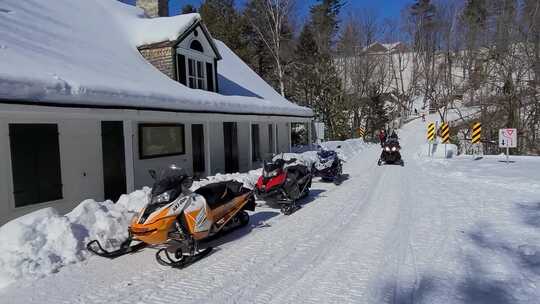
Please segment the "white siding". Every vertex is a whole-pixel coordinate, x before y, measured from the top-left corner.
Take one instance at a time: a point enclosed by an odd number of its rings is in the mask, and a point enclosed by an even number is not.
[[[206,160],[212,174],[224,172],[225,166],[223,127],[223,121],[234,121],[238,123],[239,167],[242,172],[259,167],[258,162],[251,162],[250,153],[251,142],[250,131],[250,123],[259,124],[261,155],[265,157],[270,156],[268,141],[268,124],[274,124],[279,131],[273,135],[278,144],[278,152],[288,152],[290,148],[290,138],[289,121],[309,121],[309,119],[240,115],[177,113],[125,110],[83,109],[25,106],[0,104],[0,224],[13,218],[43,207],[54,207],[61,212],[67,212],[85,199],[103,200],[104,195],[101,132],[101,121],[124,121],[124,135],[126,139],[126,172],[127,188],[139,189],[143,186],[150,186],[153,182],[148,173],[149,169],[159,170],[173,163],[186,169],[188,173],[192,173],[192,151],[191,124],[205,124]],[[64,199],[18,208],[14,208],[8,128],[9,123],[58,123],[62,179]],[[186,151],[184,155],[139,160],[138,123],[184,123]]]
[[[279,153],[286,152],[284,153],[290,152],[290,123],[288,122],[281,122],[277,124],[277,134],[278,132],[277,141],[277,152]]]
[[[70,210],[84,199],[91,198],[98,200],[103,200],[103,175],[101,141],[101,128],[100,121],[94,120],[55,119],[43,115],[38,118],[34,116],[26,116],[10,117],[1,115],[0,120],[0,150],[2,157],[0,161],[0,216],[0,224],[14,217],[45,207],[54,206],[61,212],[66,212]],[[61,164],[62,189],[63,199],[55,201],[15,208],[13,190],[9,133],[9,123],[53,123],[58,125],[60,158]]]

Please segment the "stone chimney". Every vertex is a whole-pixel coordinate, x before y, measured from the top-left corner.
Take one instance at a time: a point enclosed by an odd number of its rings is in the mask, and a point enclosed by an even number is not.
[[[169,0],[136,0],[136,6],[143,9],[148,16],[152,18],[157,17],[164,17],[169,16],[168,4]]]

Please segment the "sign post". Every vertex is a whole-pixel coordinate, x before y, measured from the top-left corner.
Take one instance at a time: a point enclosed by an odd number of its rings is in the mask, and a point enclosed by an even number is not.
[[[513,128],[508,128],[504,129],[500,129],[499,132],[499,147],[502,148],[506,148],[506,162],[509,163],[509,149],[512,148],[516,148],[517,146],[517,129]]]

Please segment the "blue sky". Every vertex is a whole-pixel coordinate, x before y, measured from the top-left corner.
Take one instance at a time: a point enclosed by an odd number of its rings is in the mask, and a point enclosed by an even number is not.
[[[404,7],[414,2],[413,0],[345,0],[347,3],[342,11],[344,15],[349,11],[363,10],[364,9],[375,12],[380,18],[399,18],[401,12]],[[180,13],[183,6],[187,4],[191,4],[198,8],[204,0],[169,0],[169,10],[171,15],[176,15]],[[318,1],[314,0],[297,0],[298,6],[298,14],[301,21],[306,18],[310,7]],[[246,0],[235,0],[238,6],[242,6]],[[119,0],[127,3],[134,4],[136,0]]]
[[[403,7],[414,1],[411,0],[348,0],[346,6],[343,11],[345,14],[348,10],[365,9],[376,11],[379,16],[385,18],[398,18]],[[198,8],[203,0],[170,0],[169,6],[171,15],[180,13],[182,7],[187,4],[191,4]],[[317,2],[314,0],[298,0],[298,12],[301,18],[306,16],[310,6]],[[237,5],[243,5],[246,0],[236,0]]]

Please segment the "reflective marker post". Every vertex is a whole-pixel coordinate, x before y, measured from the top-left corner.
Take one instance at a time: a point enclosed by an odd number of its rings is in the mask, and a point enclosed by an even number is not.
[[[435,123],[432,122],[428,124],[427,132],[428,148],[428,156],[432,156],[431,150],[431,146],[435,138],[436,132],[435,133],[436,127]]]

